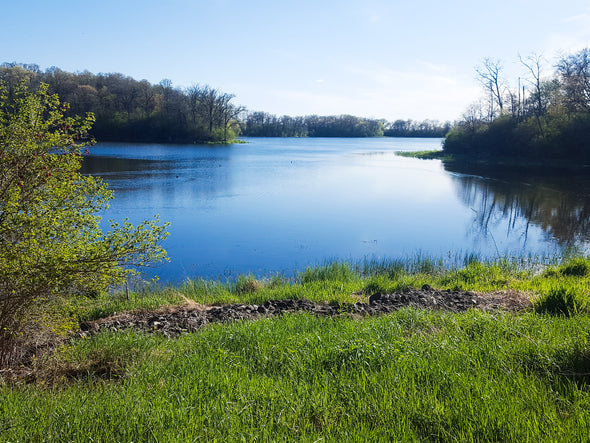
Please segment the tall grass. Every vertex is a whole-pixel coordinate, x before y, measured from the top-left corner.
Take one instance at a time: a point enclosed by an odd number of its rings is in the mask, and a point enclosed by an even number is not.
[[[497,260],[483,263],[477,256],[465,256],[464,266],[445,267],[444,261],[418,257],[404,261],[366,261],[362,263],[330,263],[303,271],[291,280],[278,275],[268,280],[246,275],[231,281],[190,280],[177,287],[150,286],[138,291],[82,300],[61,307],[69,319],[87,320],[125,310],[144,309],[190,301],[206,304],[242,302],[255,303],[277,298],[306,298],[317,301],[366,301],[367,294],[428,285],[438,288],[489,291],[526,291],[535,301],[535,310],[519,314],[471,312],[456,314],[406,309],[379,318],[318,318],[303,314],[213,326],[173,339],[131,331],[105,332],[92,337],[63,343],[54,354],[37,358],[32,368],[36,383],[0,384],[0,441],[287,441],[376,441],[383,440],[416,441],[585,441],[590,433],[590,318],[588,314],[590,295],[590,259],[576,256],[548,265],[545,260]]]
[[[190,301],[206,305],[241,303],[252,304],[274,299],[307,299],[318,302],[338,301],[344,303],[366,301],[369,294],[376,292],[389,293],[409,287],[421,288],[424,284],[441,289],[480,291],[514,290],[529,293],[531,297],[540,300],[555,286],[564,286],[575,292],[577,309],[587,309],[590,298],[590,259],[580,256],[570,257],[560,262],[537,257],[522,257],[484,261],[474,254],[435,259],[418,254],[402,260],[381,260],[373,259],[355,263],[331,262],[300,272],[290,279],[278,274],[271,278],[259,279],[252,275],[242,276],[229,280],[189,279],[180,285],[172,287],[153,284],[132,292],[128,295],[123,292],[101,296],[95,299],[73,301],[70,310],[77,313],[81,321],[91,320],[127,310],[141,310]]]
[[[363,320],[318,318],[302,314],[212,327],[172,340],[130,332],[104,334],[78,342],[51,358],[56,376],[70,374],[71,382],[40,386],[0,386],[0,439],[7,441],[286,441],[381,441],[544,441],[549,440],[584,441],[590,433],[590,395],[588,387],[590,367],[589,318],[581,315],[570,318],[473,312],[453,314],[406,309],[384,317]]]

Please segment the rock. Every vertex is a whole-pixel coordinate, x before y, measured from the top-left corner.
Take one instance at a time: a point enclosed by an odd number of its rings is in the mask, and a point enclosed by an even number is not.
[[[447,290],[438,291],[425,284],[421,289],[408,289],[389,294],[375,293],[368,296],[368,303],[358,302],[353,304],[333,303],[315,303],[305,299],[293,300],[269,300],[260,305],[246,305],[240,304],[210,307],[206,309],[187,307],[170,308],[156,312],[125,313],[92,322],[83,323],[80,327],[80,336],[89,336],[105,329],[115,331],[127,328],[135,328],[146,332],[163,334],[170,337],[197,330],[213,322],[227,322],[246,319],[254,320],[264,316],[280,315],[293,312],[306,312],[320,316],[333,316],[347,314],[364,316],[388,313],[406,306],[425,309],[442,309],[455,312],[475,308],[488,310],[502,308],[514,311],[528,307],[524,294],[517,304],[513,299],[511,304],[504,305],[498,296],[483,297],[473,293]]]
[[[380,293],[375,293],[370,296],[368,301],[370,305],[375,305],[375,304],[380,302],[382,297],[382,294]]]

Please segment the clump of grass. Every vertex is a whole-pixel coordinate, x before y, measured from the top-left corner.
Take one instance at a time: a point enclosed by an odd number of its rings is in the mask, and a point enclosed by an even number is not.
[[[379,260],[374,259],[370,260],[364,260],[362,267],[362,275],[367,277],[380,276],[386,276],[391,279],[394,279],[401,275],[405,274],[406,272],[407,261],[399,259],[395,260]]]
[[[535,312],[543,314],[559,315],[568,317],[578,313],[581,307],[581,303],[574,287],[559,284],[551,287],[541,295],[539,299],[534,305]]]
[[[574,257],[567,260],[559,266],[557,268],[551,267],[546,270],[544,274],[545,277],[566,276],[581,277],[590,276],[590,260],[586,258],[582,257]]]
[[[258,280],[252,275],[246,276],[240,276],[233,286],[232,291],[233,292],[240,295],[247,294],[251,294],[262,289],[265,286],[263,282]]]
[[[491,288],[498,289],[506,286],[509,281],[507,273],[507,269],[503,269],[499,264],[493,263],[485,263],[475,260],[469,262],[464,268],[450,272],[443,276],[439,281],[444,285],[449,286],[455,289],[468,289],[473,286],[476,285],[482,288]]]
[[[334,262],[332,263],[326,264],[312,268],[308,267],[304,272],[299,275],[300,282],[304,285],[314,282],[329,281],[336,281],[347,282],[358,278],[358,273],[354,270],[352,265],[348,263]]]
[[[389,259],[379,259],[365,260],[361,265],[356,267],[360,270],[361,275],[368,277],[379,275],[384,275],[393,280],[408,274],[427,274],[433,276],[439,275],[447,270],[442,259],[438,259],[418,253],[413,256],[401,259],[387,260]]]
[[[144,310],[156,309],[162,306],[179,304],[184,300],[179,291],[174,288],[170,287],[161,286],[157,284],[147,284],[138,290],[129,292],[118,292],[101,294],[93,298],[83,298],[72,300],[71,302],[75,309],[80,322],[91,321],[125,311]]]
[[[177,289],[188,298],[200,303],[207,304],[233,303],[238,299],[235,293],[232,293],[232,287],[229,281],[225,282],[210,280],[208,280],[202,278],[188,279]]]
[[[267,284],[268,289],[274,290],[285,287],[285,286],[289,285],[289,281],[281,274],[277,273],[274,277],[270,278]]]
[[[157,349],[163,338],[157,336],[152,338],[143,333],[128,329],[124,331],[115,332],[111,331],[102,333],[95,337],[78,340],[71,344],[65,344],[59,347],[54,354],[45,356],[37,361],[34,376],[37,382],[43,384],[55,384],[70,381],[77,381],[116,380],[124,378],[131,369],[149,358],[156,356],[162,358],[164,351]]]
[[[386,293],[390,282],[386,277],[382,276],[377,276],[370,278],[364,286],[363,291],[368,294],[379,293]]]
[[[577,257],[572,259],[571,259],[559,267],[558,269],[561,275],[567,276],[571,276],[582,277],[590,275],[590,260],[582,257]]]
[[[415,286],[420,286],[415,278],[410,277],[406,275],[403,275],[393,279],[391,279],[385,276],[375,276],[366,281],[363,287],[363,292],[366,294],[372,294],[376,293],[389,294]]]
[[[396,152],[396,155],[404,157],[416,158],[421,159],[443,159],[450,155],[443,150],[435,150],[431,151],[404,151]]]

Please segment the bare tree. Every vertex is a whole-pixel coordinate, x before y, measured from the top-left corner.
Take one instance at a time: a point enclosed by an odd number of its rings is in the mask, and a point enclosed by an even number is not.
[[[519,53],[519,60],[530,73],[533,79],[527,81],[534,87],[534,112],[540,132],[543,134],[543,130],[541,118],[546,112],[543,95],[541,80],[541,76],[543,56],[534,53],[523,59]]]
[[[186,94],[188,98],[190,112],[192,117],[193,123],[198,123],[199,110],[201,101],[201,97],[203,94],[203,88],[198,85],[193,85],[186,89]]]
[[[520,91],[515,92],[509,89],[507,91],[508,99],[510,102],[510,113],[514,116],[515,116],[519,115],[520,105],[520,103],[518,93]]]
[[[228,136],[228,130],[232,121],[236,119],[239,114],[246,110],[241,106],[235,106],[230,102],[234,98],[234,94],[227,94],[225,93],[220,95],[217,100],[217,113],[219,117],[221,125],[224,131],[224,142],[227,142]]]
[[[466,110],[462,116],[462,125],[467,131],[471,132],[475,132],[480,126],[484,124],[484,114],[482,105],[479,101],[478,103],[474,103],[468,106]]]
[[[566,105],[569,112],[590,112],[590,48],[585,48],[572,55],[562,57],[559,61],[556,67],[559,74],[566,93]]]
[[[208,130],[210,136],[213,131],[213,127],[215,122],[216,116],[216,110],[219,92],[217,89],[213,89],[207,85],[201,88],[199,104],[199,113],[204,119],[206,123]]]
[[[145,118],[150,115],[156,106],[156,95],[152,86],[147,80],[142,80],[139,84],[139,99],[138,99],[140,108],[142,111]]]
[[[127,113],[127,117],[130,118],[134,110],[141,92],[137,81],[136,81],[130,77],[122,77],[117,89],[117,94],[124,110]]]
[[[162,94],[164,109],[167,116],[170,112],[170,107],[171,97],[173,90],[172,85],[172,81],[169,79],[162,79],[159,84]]]
[[[487,58],[483,61],[483,66],[476,67],[476,71],[478,75],[478,79],[490,95],[490,106],[488,114],[489,120],[493,119],[495,112],[495,106],[498,106],[500,114],[503,114],[504,109],[503,94],[504,85],[501,77],[502,65],[500,61]]]

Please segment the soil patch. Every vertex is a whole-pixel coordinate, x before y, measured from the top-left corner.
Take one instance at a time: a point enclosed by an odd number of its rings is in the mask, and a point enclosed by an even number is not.
[[[195,331],[211,323],[221,323],[240,320],[253,320],[263,317],[283,315],[287,313],[304,312],[319,316],[338,316],[347,315],[357,317],[384,314],[406,307],[429,309],[437,309],[454,312],[476,309],[491,311],[499,309],[514,312],[530,308],[531,303],[527,294],[514,291],[504,291],[489,293],[481,293],[461,291],[437,290],[426,285],[420,289],[408,289],[390,294],[375,293],[368,297],[368,303],[360,302],[351,304],[331,303],[316,303],[305,299],[293,300],[271,300],[258,305],[254,304],[236,304],[220,306],[206,306],[190,303],[186,305],[146,312],[133,312],[120,314],[81,325],[81,335],[86,336],[95,334],[103,330],[116,330],[132,328],[148,332],[163,334],[172,337],[183,333]]]

